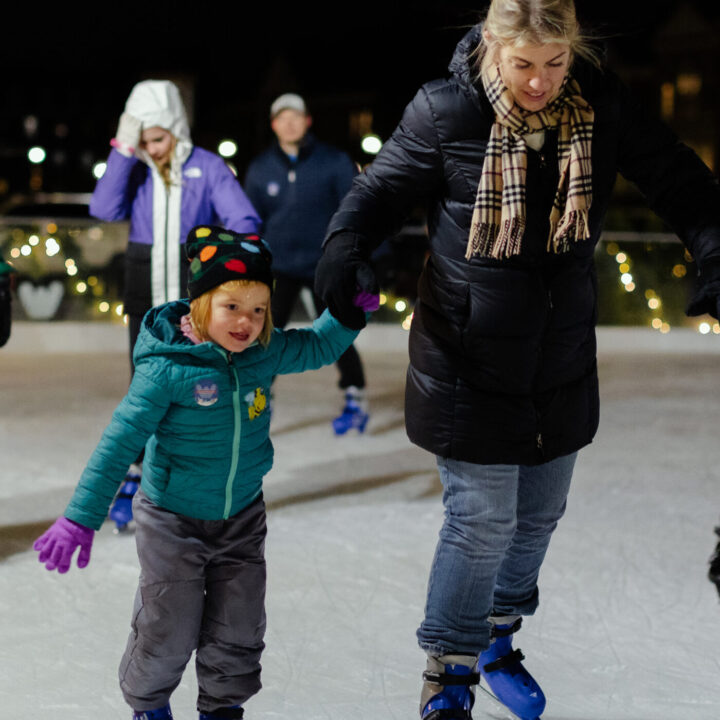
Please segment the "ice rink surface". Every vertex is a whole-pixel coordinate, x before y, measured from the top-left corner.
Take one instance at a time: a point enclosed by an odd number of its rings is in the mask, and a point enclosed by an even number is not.
[[[580,453],[566,516],[556,532],[541,575],[539,612],[527,620],[516,641],[549,699],[543,720],[717,720],[720,716],[720,603],[705,575],[720,511],[720,339],[676,329],[666,336],[640,330],[600,330],[601,424],[595,442]],[[273,418],[276,462],[264,485],[268,508],[268,627],[261,693],[246,704],[247,720],[410,720],[416,718],[423,658],[413,635],[422,615],[427,576],[442,515],[439,484],[433,458],[407,442],[402,411],[407,336],[401,329],[370,325],[358,341],[367,369],[372,417],[365,436],[333,438],[329,422],[339,404],[335,367],[278,380]],[[97,534],[90,567],[61,576],[45,571],[28,545],[62,510],[89,455],[128,383],[123,334],[113,331],[101,342],[105,352],[70,353],[92,333],[67,328],[62,342],[32,328],[17,327],[9,345],[0,352],[0,460],[0,717],[46,720],[112,720],[130,717],[116,684],[117,665],[126,640],[138,571],[133,535],[115,536],[109,523]],[[191,664],[171,702],[176,720],[196,719],[194,671]],[[473,715],[479,720],[509,716],[480,696]]]

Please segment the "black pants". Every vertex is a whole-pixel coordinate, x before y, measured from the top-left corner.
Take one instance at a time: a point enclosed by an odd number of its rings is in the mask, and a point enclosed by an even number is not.
[[[303,287],[308,288],[312,293],[313,303],[318,317],[326,307],[320,297],[315,294],[312,280],[282,275],[275,275],[275,287],[271,303],[271,308],[274,326],[283,329],[288,322],[294,306]],[[351,345],[340,357],[336,363],[340,374],[338,385],[342,389],[352,386],[359,388],[365,388],[365,381],[362,361],[355,347]]]
[[[133,356],[134,348],[142,326],[143,315],[134,315],[128,314],[129,347],[131,377],[134,373],[134,367]]]

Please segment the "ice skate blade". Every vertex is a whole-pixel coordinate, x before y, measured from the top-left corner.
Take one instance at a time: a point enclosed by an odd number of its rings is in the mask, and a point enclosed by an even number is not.
[[[483,680],[481,678],[481,682],[475,687],[483,693],[488,698],[492,700],[497,707],[504,715],[496,717],[500,717],[509,718],[513,720],[541,720],[541,716],[529,717],[523,717],[518,715],[513,712],[494,695],[491,690],[483,684]]]

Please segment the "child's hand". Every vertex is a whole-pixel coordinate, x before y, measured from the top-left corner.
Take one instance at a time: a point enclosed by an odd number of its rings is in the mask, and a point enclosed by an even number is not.
[[[82,569],[89,563],[91,548],[95,531],[64,517],[59,517],[55,522],[44,534],[35,541],[33,548],[39,552],[39,561],[45,564],[46,569],[50,571],[57,569],[60,574],[66,573],[69,569],[74,551],[79,545],[80,549],[77,560],[77,566]]]
[[[366,312],[375,312],[379,307],[379,294],[375,294],[362,290],[358,286],[358,291],[353,298],[353,304],[359,308]]]

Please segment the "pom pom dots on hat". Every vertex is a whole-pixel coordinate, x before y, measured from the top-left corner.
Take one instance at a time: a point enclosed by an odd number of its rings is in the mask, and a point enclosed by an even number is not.
[[[218,226],[202,225],[193,228],[188,235],[186,243],[186,251],[190,264],[188,275],[188,291],[191,300],[221,284],[231,280],[245,280],[263,282],[272,290],[273,282],[271,269],[272,255],[266,242],[258,234],[241,234]]]

